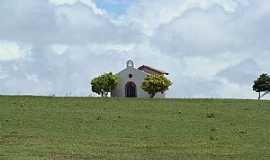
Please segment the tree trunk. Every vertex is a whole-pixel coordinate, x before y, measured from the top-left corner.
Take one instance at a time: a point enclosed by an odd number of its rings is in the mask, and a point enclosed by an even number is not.
[[[155,97],[155,93],[151,93],[150,97],[153,98]]]
[[[258,100],[262,99],[261,98],[261,92],[259,92]]]
[[[260,99],[264,97],[265,96],[270,93],[270,91],[268,91],[264,92],[261,96],[260,94]]]

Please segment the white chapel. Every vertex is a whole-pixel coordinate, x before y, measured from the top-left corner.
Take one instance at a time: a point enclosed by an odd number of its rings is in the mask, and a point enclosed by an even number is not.
[[[144,79],[147,75],[152,74],[168,75],[169,73],[159,70],[149,66],[143,65],[138,68],[135,68],[134,63],[132,60],[128,60],[130,61],[127,61],[126,68],[116,74],[118,77],[118,84],[116,88],[112,91],[111,96],[114,97],[150,97],[150,95],[142,89],[141,90],[141,85]],[[165,93],[157,93],[155,97],[159,98],[163,98],[165,97]]]

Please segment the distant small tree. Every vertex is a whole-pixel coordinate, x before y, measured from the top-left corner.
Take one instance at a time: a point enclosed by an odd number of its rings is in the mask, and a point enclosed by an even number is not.
[[[264,73],[265,74],[261,74],[258,79],[254,81],[253,90],[257,92],[258,92],[259,96],[258,95],[258,100],[262,99],[261,98],[269,93],[270,93],[270,77],[269,75]],[[262,95],[260,94],[263,93]]]
[[[142,89],[149,94],[151,98],[154,98],[157,93],[159,92],[163,93],[169,89],[169,88],[172,84],[173,83],[169,80],[163,75],[159,75],[153,74],[154,75],[150,75],[146,76],[141,86]]]
[[[117,76],[110,72],[99,76],[93,79],[91,82],[92,91],[103,97],[107,97],[108,95],[108,93],[112,92],[112,90],[116,87],[118,83],[118,79]]]

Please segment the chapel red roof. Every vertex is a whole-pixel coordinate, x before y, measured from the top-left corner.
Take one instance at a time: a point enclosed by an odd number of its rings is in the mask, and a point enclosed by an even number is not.
[[[152,67],[145,65],[143,65],[138,68],[138,69],[145,72],[149,74],[159,74],[168,75],[170,74],[166,72],[161,70],[156,69]]]

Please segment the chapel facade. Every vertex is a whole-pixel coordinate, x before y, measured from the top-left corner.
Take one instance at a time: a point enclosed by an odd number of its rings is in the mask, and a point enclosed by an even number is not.
[[[141,85],[144,79],[147,75],[154,74],[165,75],[169,75],[169,73],[162,71],[146,65],[143,65],[138,68],[135,68],[134,63],[132,60],[128,60],[126,64],[126,68],[116,74],[118,78],[118,84],[111,94],[112,97],[142,97],[140,98],[146,97],[150,97],[150,95],[141,88]],[[157,93],[155,97],[159,98],[163,98],[166,96],[165,93]]]

